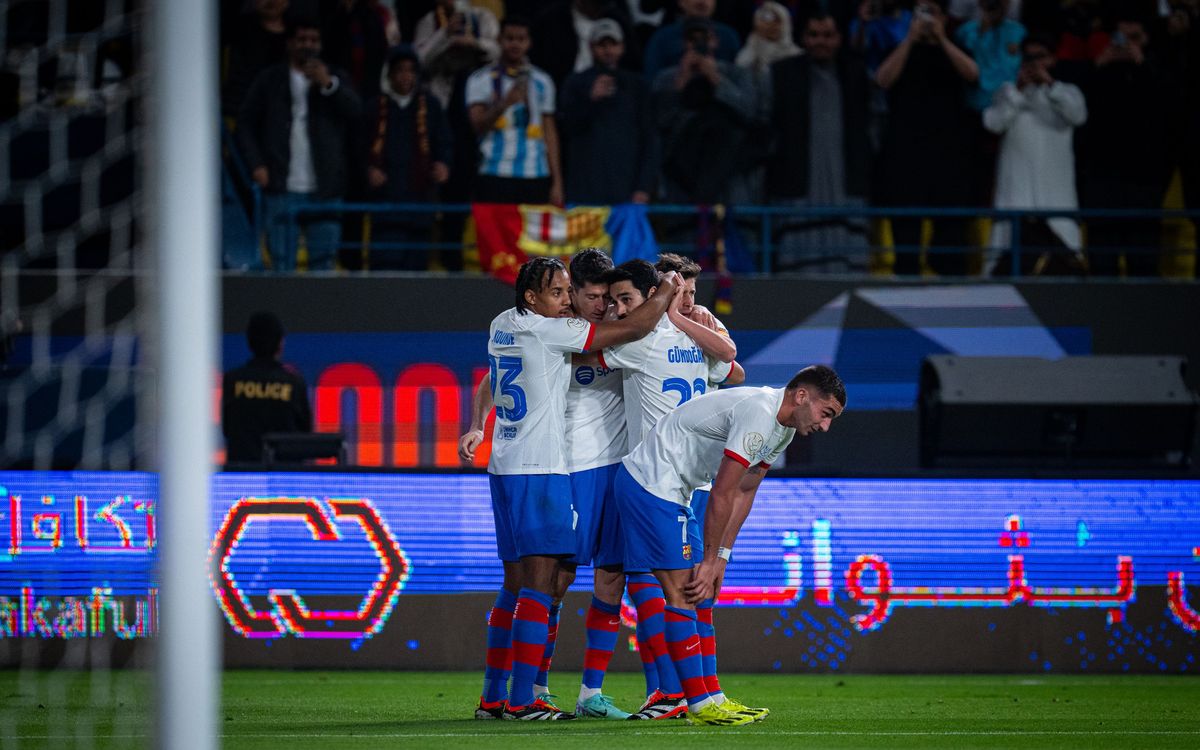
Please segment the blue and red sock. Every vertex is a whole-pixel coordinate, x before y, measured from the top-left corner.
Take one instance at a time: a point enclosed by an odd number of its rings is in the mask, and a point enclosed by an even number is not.
[[[703,668],[703,675],[709,694],[723,702],[723,694],[717,675],[717,664],[715,630],[713,622],[713,615],[714,599],[707,599],[697,605],[697,624],[698,634],[700,638]]]
[[[554,655],[562,605],[560,603],[550,606],[547,625],[548,632],[546,645],[539,670],[535,679],[535,693],[548,692],[548,675]]]
[[[582,683],[585,688],[599,690],[602,686],[604,678],[615,649],[621,620],[619,605],[606,603],[594,596],[586,617],[586,648]]]
[[[638,644],[638,651],[642,664],[646,686],[646,695],[650,696],[660,688],[658,673],[658,668],[645,626],[640,615],[635,631]]]
[[[548,637],[548,625],[551,595],[522,587],[519,595],[513,617],[512,640],[513,644],[512,681],[509,705],[515,707],[526,707],[534,701],[533,686],[544,656]]]
[[[662,589],[657,579],[652,574],[636,574],[629,577],[629,591],[637,609],[639,622],[644,625],[645,639],[639,641],[640,647],[642,643],[648,644],[653,655],[658,676],[658,689],[669,696],[681,696],[684,692],[667,648],[665,636],[664,608],[665,604]]]
[[[508,699],[508,681],[512,666],[512,629],[513,615],[517,602],[517,596],[503,587],[498,594],[488,619],[486,664],[482,700],[488,704]]]
[[[665,606],[665,617],[666,642],[689,705],[689,711],[694,711],[711,701],[703,675],[702,658],[697,627],[697,617],[695,611]]]

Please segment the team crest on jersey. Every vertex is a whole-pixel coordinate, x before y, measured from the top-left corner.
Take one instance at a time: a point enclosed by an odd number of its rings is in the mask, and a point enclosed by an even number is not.
[[[758,458],[760,452],[763,448],[766,440],[762,434],[755,432],[749,432],[744,436],[743,447],[748,457],[754,459]]]
[[[686,561],[690,561],[692,558],[692,546],[689,544],[684,544],[682,547],[682,558]]]
[[[588,321],[581,318],[572,317],[567,319],[568,326],[574,328],[579,329],[583,329],[589,325]]]
[[[594,368],[587,366],[581,366],[575,370],[575,379],[580,385],[587,386],[595,379],[596,375]]]

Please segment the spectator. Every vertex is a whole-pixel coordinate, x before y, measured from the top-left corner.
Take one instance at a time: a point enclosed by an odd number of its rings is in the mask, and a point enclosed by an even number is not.
[[[685,25],[690,19],[703,20],[710,24],[718,41],[713,45],[717,59],[726,62],[732,62],[741,45],[738,35],[730,26],[711,21],[715,8],[715,0],[677,0],[681,18],[674,22],[661,27],[651,36],[646,48],[644,58],[645,74],[649,80],[655,81],[660,72],[670,66],[674,66],[684,55],[687,47]]]
[[[1200,140],[1195,135],[1200,132],[1200,0],[1170,0],[1169,13],[1165,21],[1166,28],[1163,37],[1173,91],[1170,93],[1172,113],[1169,120],[1172,124],[1171,149],[1182,175],[1185,206],[1192,208],[1200,207]]]
[[[786,8],[779,3],[767,1],[754,12],[754,26],[745,44],[736,56],[735,63],[751,72],[754,78],[760,101],[759,114],[764,117],[768,114],[770,99],[769,71],[772,65],[781,60],[801,54],[802,50],[792,39],[791,19]]]
[[[1100,0],[1064,0],[1062,13],[1063,17],[1063,29],[1057,46],[1059,59],[1063,61],[1080,62],[1093,62],[1109,45],[1109,35],[1102,27],[1100,19]]]
[[[880,156],[877,201],[884,206],[960,207],[968,204],[973,178],[975,131],[974,119],[964,105],[967,87],[978,80],[978,68],[968,55],[951,42],[945,31],[944,0],[919,0],[907,36],[879,67],[875,81],[888,92],[889,113]],[[940,250],[929,255],[927,266],[940,274],[961,275],[966,274],[966,220],[958,218],[944,218],[936,220],[930,247]],[[893,217],[891,221],[897,274],[919,274],[921,219]]]
[[[478,202],[563,204],[563,187],[558,136],[555,121],[555,84],[544,71],[529,64],[527,54],[531,43],[529,22],[517,17],[506,17],[501,23],[500,40],[501,54],[497,65],[479,69],[467,80],[466,97],[471,123],[480,143],[481,159],[475,189]]]
[[[953,23],[960,24],[973,20],[979,19],[981,15],[988,12],[985,6],[989,4],[988,0],[949,0],[946,13]],[[1008,5],[1003,17],[1018,22],[1022,17],[1023,0],[1012,0],[1006,4]]]
[[[568,74],[589,69],[593,63],[590,39],[593,28],[604,19],[615,20],[620,26],[625,37],[632,32],[632,23],[625,9],[612,0],[556,0],[535,17],[532,31],[533,43],[530,55],[532,62],[547,72],[557,87],[561,87]],[[627,49],[623,67],[638,69],[633,63],[640,61],[640,49]]]
[[[369,199],[384,202],[417,203],[437,200],[437,188],[448,180],[452,153],[451,133],[445,115],[436,97],[418,87],[419,63],[417,54],[411,46],[401,44],[390,54],[383,92],[366,106],[367,180]],[[395,217],[377,213],[372,223],[372,245],[429,240],[432,216],[406,213]],[[423,250],[382,247],[372,253],[372,269],[393,268],[403,270],[426,270],[429,255]]]
[[[995,94],[993,104],[983,112],[983,123],[990,132],[1002,136],[995,187],[995,207],[1001,209],[1075,209],[1078,204],[1076,195],[1073,132],[1087,120],[1087,106],[1081,89],[1072,84],[1056,80],[1052,74],[1056,61],[1052,36],[1035,34],[1025,38],[1021,44],[1022,62],[1015,83],[1004,83]],[[1022,275],[1082,271],[1082,243],[1078,223],[1068,216],[1024,220],[1022,230],[1024,252],[1020,259]],[[993,225],[991,245],[995,248],[1008,248],[1011,241],[1011,225],[1001,220]],[[1011,257],[1008,250],[994,268],[994,275],[1007,275],[1011,267]]]
[[[665,189],[667,201],[703,203],[736,202],[739,194],[749,191],[744,175],[756,165],[755,150],[765,145],[765,136],[755,124],[756,104],[753,82],[747,71],[717,57],[720,42],[713,22],[703,17],[689,17],[683,23],[684,45],[678,64],[661,71],[653,85],[659,129],[663,138],[663,171],[666,178]]]
[[[1090,115],[1087,125],[1080,130],[1080,158],[1078,164],[1082,202],[1086,208],[1160,209],[1170,172],[1167,147],[1166,96],[1158,67],[1147,55],[1148,38],[1141,19],[1125,18],[1116,22],[1109,47],[1097,57],[1093,71],[1084,88]],[[1159,221],[1153,218],[1141,219],[1122,218],[1088,220],[1089,266],[1095,275],[1117,275],[1120,257],[1123,252],[1128,276],[1157,275]]]
[[[320,58],[321,38],[319,29],[313,21],[292,21],[287,32],[288,63],[267,67],[255,79],[239,113],[238,141],[255,182],[265,190],[265,218],[269,251],[275,271],[290,271],[296,267],[297,237],[287,214],[292,204],[340,201],[347,187],[347,132],[357,126],[361,102],[350,86],[342,86],[342,72],[333,70]],[[305,223],[309,269],[330,269],[340,240],[340,225],[336,218],[318,216]]]
[[[958,28],[955,34],[956,44],[971,55],[979,69],[978,82],[967,98],[971,108],[981,112],[992,103],[995,92],[1005,83],[1015,81],[1018,69],[1021,65],[1020,44],[1026,34],[1025,28],[1018,22],[1006,16],[1009,6],[1009,0],[979,0],[979,16],[968,21]]]
[[[321,0],[322,37],[329,63],[345,71],[349,74],[347,81],[364,100],[379,95],[383,68],[389,47],[387,29],[391,16],[376,0]]]
[[[253,356],[247,363],[224,374],[222,390],[222,427],[227,449],[226,459],[228,463],[262,462],[262,435],[273,432],[312,432],[312,418],[305,380],[296,370],[279,362],[283,350],[284,329],[278,318],[270,312],[258,312],[251,316],[246,331],[246,339]]]
[[[288,6],[288,0],[255,0],[253,12],[240,15],[228,48],[228,65],[222,99],[222,111],[229,116],[236,114],[255,76],[265,67],[285,61],[287,56],[284,14]]]
[[[468,0],[437,0],[437,6],[417,22],[414,39],[414,45],[429,81],[429,88],[444,108],[448,106],[457,77],[494,62],[499,57],[499,26],[495,16],[486,9],[473,7]]]
[[[857,17],[850,26],[851,48],[864,58],[868,70],[873,76],[880,65],[908,35],[912,19],[912,12],[902,6],[899,0],[862,0]]]
[[[768,194],[773,204],[788,206],[863,206],[867,200],[871,153],[868,135],[870,84],[864,65],[858,59],[838,55],[842,39],[832,16],[818,16],[808,18],[802,38],[806,54],[781,60],[771,68],[770,77],[773,87],[772,126],[775,151],[768,163]],[[865,269],[867,243],[863,223],[838,218],[807,223],[785,234],[777,255],[777,267],[782,270],[804,267],[814,271],[815,256],[835,257],[840,270],[851,268]]]
[[[565,165],[567,202],[578,204],[647,203],[655,185],[659,159],[649,86],[641,75],[617,68],[625,47],[622,26],[612,19],[603,19],[592,26],[591,41],[593,65],[585,71],[569,75],[563,87],[560,110],[564,130],[569,133]]]

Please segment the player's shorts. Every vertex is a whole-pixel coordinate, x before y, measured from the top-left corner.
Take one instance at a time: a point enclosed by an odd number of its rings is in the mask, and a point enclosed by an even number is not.
[[[576,552],[568,561],[580,565],[589,565],[596,559],[604,538],[604,518],[616,516],[615,501],[613,494],[613,482],[619,462],[610,465],[571,473],[570,478],[574,507],[578,520],[576,527]],[[614,563],[620,563],[619,551]]]
[[[624,543],[624,564],[626,572],[646,570],[672,570],[689,569],[703,560],[703,545],[695,518],[690,508],[656,497],[643,488],[622,465],[617,474],[614,485]]]
[[[506,562],[515,562],[524,557],[533,555],[566,557],[576,553],[575,518],[570,479],[566,474],[489,475],[499,559]]]

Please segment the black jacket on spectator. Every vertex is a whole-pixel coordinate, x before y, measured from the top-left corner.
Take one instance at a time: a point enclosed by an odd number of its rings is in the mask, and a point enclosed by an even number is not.
[[[222,392],[222,429],[227,444],[227,462],[256,462],[262,460],[262,435],[271,432],[312,432],[312,416],[304,379],[298,373],[274,359],[255,357],[240,367],[224,374]]]
[[[559,0],[536,16],[530,31],[532,40],[530,59],[533,64],[543,69],[554,81],[556,88],[561,88],[567,76],[573,72],[580,43],[574,24],[571,0]],[[636,43],[631,20],[623,5],[611,2],[601,16],[615,20],[620,24],[625,40],[625,51],[620,63],[621,67],[630,70],[641,70],[641,55]],[[589,40],[582,40],[585,45]]]
[[[433,185],[429,172],[433,163],[440,162],[452,167],[453,147],[449,125],[438,99],[425,90],[417,89],[406,107],[402,109],[396,100],[385,94],[378,95],[367,103],[364,121],[364,141],[368,149],[366,163],[383,171],[389,178],[381,187],[370,191],[370,199],[397,202],[426,202],[433,198]],[[419,134],[422,129],[425,133],[425,144]]]
[[[1083,85],[1088,107],[1088,121],[1076,134],[1077,154],[1077,173],[1081,189],[1081,199],[1085,206],[1111,208],[1138,207],[1159,208],[1167,185],[1171,166],[1168,154],[1168,95],[1162,74],[1149,56],[1141,66],[1130,62],[1115,62],[1094,69]],[[1130,202],[1143,195],[1136,206]]]
[[[228,49],[229,58],[227,72],[222,93],[222,109],[226,115],[236,115],[254,79],[260,71],[271,65],[285,62],[287,58],[285,33],[271,33],[263,28],[255,14],[243,14],[240,19]]]
[[[266,166],[269,173],[268,192],[285,192],[290,159],[291,101],[289,65],[285,63],[267,68],[257,76],[239,111],[237,139],[249,168]],[[352,128],[356,128],[361,111],[360,100],[343,72],[331,69],[331,74],[338,77],[339,85],[332,94],[324,94],[310,86],[308,97],[308,132],[317,184],[317,197],[327,199],[341,198],[346,192],[348,172],[347,136]]]
[[[978,113],[973,115],[964,102],[969,86],[956,71],[944,52],[934,44],[914,44],[903,72],[888,92],[889,112],[880,153],[875,194],[881,206],[962,206],[971,203],[974,169]]]
[[[804,198],[809,188],[810,69],[811,61],[807,56],[799,55],[779,61],[771,67],[772,95],[772,128],[775,140],[773,154],[767,163],[767,193],[774,198]],[[851,196],[866,198],[868,194],[872,153],[868,134],[869,117],[868,104],[870,95],[869,80],[864,65],[854,58],[842,57],[836,63],[842,94],[842,119],[846,193]]]
[[[653,106],[649,86],[642,75],[625,70],[608,70],[594,66],[586,70],[570,75],[565,81],[559,98],[557,118],[561,131],[566,134],[565,165],[565,193],[567,202],[602,205],[628,202],[635,190],[653,194],[659,165],[659,152]],[[600,74],[613,75],[617,82],[615,95],[599,101],[592,101],[590,93],[594,82]]]

